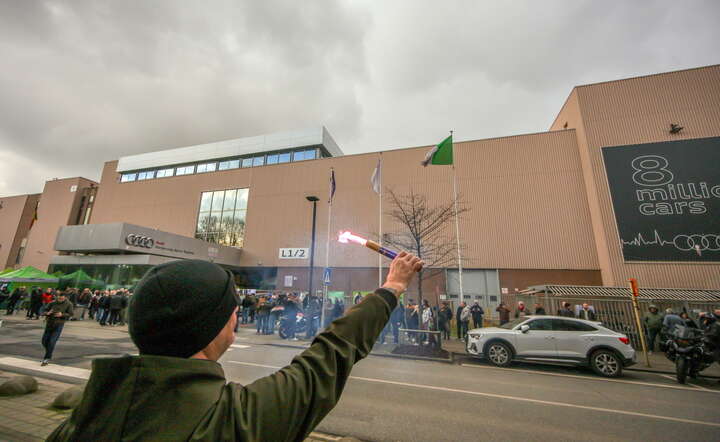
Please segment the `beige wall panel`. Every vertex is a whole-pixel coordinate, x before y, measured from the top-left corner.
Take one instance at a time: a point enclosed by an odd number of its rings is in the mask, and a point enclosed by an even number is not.
[[[79,206],[79,200],[82,196],[82,189],[96,183],[83,178],[68,178],[55,180],[46,182],[43,192],[40,198],[38,209],[38,218],[29,233],[27,247],[24,258],[21,263],[22,266],[33,266],[41,270],[46,271],[52,256],[57,254],[53,248],[59,227],[75,222],[77,214],[72,211]],[[71,191],[71,186],[77,186],[76,191]]]
[[[32,195],[24,195],[0,198],[2,205],[0,212],[0,267],[0,271],[8,267],[14,267],[21,242],[27,235],[30,224],[34,213],[35,206],[40,194],[34,194]]]
[[[615,285],[611,269],[611,262],[609,252],[605,244],[607,243],[605,229],[600,215],[601,211],[594,171],[590,154],[587,145],[587,140],[581,112],[577,89],[574,89],[566,101],[551,127],[551,131],[559,130],[574,129],[576,133],[577,145],[579,152],[580,163],[583,171],[583,182],[585,186],[586,200],[590,215],[590,223],[595,244],[595,250],[604,285]]]
[[[601,147],[694,138],[720,136],[720,65],[586,86],[577,88],[586,132],[586,141],[599,199],[600,216],[607,239],[606,246],[610,260],[611,279],[603,278],[606,285],[623,285],[630,276],[638,278],[641,286],[658,287],[715,288],[720,287],[720,264],[662,263],[625,263],[623,259],[601,153]],[[673,135],[668,133],[670,123],[678,123],[686,128],[679,134]]]
[[[378,255],[364,248],[336,243],[336,233],[343,228],[374,239],[378,234],[378,196],[371,190],[370,178],[380,154],[373,153],[328,159],[119,184],[114,161],[106,164],[92,219],[93,223],[124,221],[188,236],[193,236],[201,191],[250,187],[244,251],[240,266],[307,267],[310,260],[278,260],[278,249],[284,247],[310,247],[312,204],[304,198],[310,194],[318,197],[315,265],[322,268],[325,264],[330,167],[336,170],[337,191],[332,210],[330,265],[334,267],[375,267]],[[466,267],[597,269],[597,264],[574,132],[566,131],[456,144],[455,152],[460,191],[473,210],[461,219],[461,240],[468,245]],[[452,201],[452,172],[448,166],[421,167],[420,163],[429,147],[383,152],[383,185],[403,193],[411,187],[418,193],[426,194],[431,203]],[[400,231],[385,215],[383,223],[384,232]],[[447,240],[454,243],[454,225],[449,223],[446,230]],[[386,198],[383,209],[386,213],[390,208]]]

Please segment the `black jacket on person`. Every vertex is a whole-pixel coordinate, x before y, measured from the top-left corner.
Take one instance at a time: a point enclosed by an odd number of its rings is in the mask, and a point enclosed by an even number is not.
[[[571,309],[563,308],[559,310],[558,311],[558,316],[569,317],[574,318],[575,316]]]
[[[109,308],[112,310],[119,310],[123,308],[123,297],[122,295],[114,294],[116,295],[111,295],[109,299]]]
[[[546,312],[544,308],[543,307],[539,307],[538,309],[537,307],[534,314],[537,315],[546,315]]]
[[[594,311],[589,309],[587,310],[581,309],[578,314],[578,318],[587,320],[591,321],[595,321],[596,319],[596,315]]]
[[[9,301],[11,303],[15,303],[19,300],[26,295],[26,291],[18,288],[14,290],[10,296]]]

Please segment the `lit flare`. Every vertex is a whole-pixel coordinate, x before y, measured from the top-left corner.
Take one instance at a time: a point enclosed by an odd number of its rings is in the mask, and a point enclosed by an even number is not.
[[[394,251],[381,246],[377,243],[373,241],[366,239],[356,235],[349,231],[340,231],[338,238],[338,242],[346,244],[352,242],[364,246],[373,250],[390,259],[394,259],[398,253]]]

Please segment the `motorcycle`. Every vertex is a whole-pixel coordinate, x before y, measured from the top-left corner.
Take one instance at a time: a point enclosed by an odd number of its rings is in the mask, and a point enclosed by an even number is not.
[[[704,334],[701,330],[686,326],[676,325],[665,344],[665,353],[667,358],[675,363],[677,380],[680,384],[684,384],[688,376],[695,378],[703,370],[711,365],[714,361],[712,353],[708,349],[705,342]]]
[[[295,335],[306,333],[307,329],[307,320],[302,312],[297,312],[295,320]],[[280,318],[280,326],[278,330],[279,335],[282,339],[286,339],[289,337],[288,322],[288,317],[283,314]]]

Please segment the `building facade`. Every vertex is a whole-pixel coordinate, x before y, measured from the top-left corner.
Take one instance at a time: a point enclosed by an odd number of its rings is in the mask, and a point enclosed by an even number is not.
[[[549,284],[623,286],[631,276],[647,287],[720,288],[720,179],[716,167],[696,168],[693,164],[712,164],[720,150],[720,65],[575,87],[548,132],[454,143],[454,165],[461,205],[469,209],[458,220],[463,259],[463,293],[491,308],[503,294],[516,292],[532,285]],[[328,290],[347,293],[372,290],[378,285],[378,257],[369,250],[336,242],[336,232],[347,229],[373,239],[406,236],[407,228],[394,217],[390,195],[421,195],[427,208],[442,206],[453,199],[453,168],[446,166],[421,167],[420,163],[431,145],[345,156],[324,127],[127,156],[105,163],[99,185],[79,178],[74,186],[97,189],[90,208],[78,209],[83,203],[61,191],[68,183],[49,182],[40,198],[37,225],[31,230],[23,263],[44,269],[72,261],[52,248],[60,225],[42,226],[43,209],[64,210],[61,224],[94,224],[126,223],[242,250],[235,262],[226,265],[234,271],[241,287],[305,292],[309,287],[314,204],[316,208],[313,287],[322,288],[325,262],[332,268]],[[455,258],[428,274],[422,289],[426,297],[458,299],[461,287]],[[380,196],[371,189],[370,177],[381,159],[383,206],[380,213]],[[451,221],[439,229],[438,240],[443,246],[455,243],[455,226]],[[328,205],[331,170],[337,184],[332,206]],[[63,255],[86,255],[89,251],[63,246]],[[3,213],[2,224],[14,225]]]

